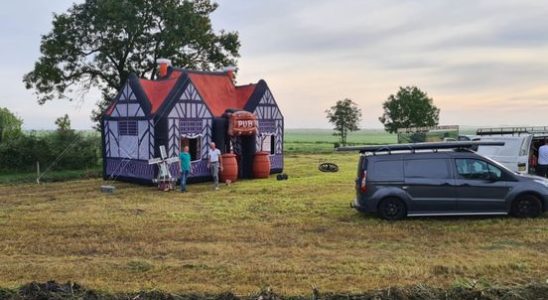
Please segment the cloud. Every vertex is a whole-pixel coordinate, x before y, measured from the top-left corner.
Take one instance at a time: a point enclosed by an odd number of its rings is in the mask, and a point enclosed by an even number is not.
[[[380,127],[377,117],[381,114],[380,104],[400,86],[415,85],[428,92],[442,110],[442,121],[493,124],[521,122],[525,119],[533,123],[542,123],[544,118],[532,116],[535,110],[546,98],[546,94],[529,92],[548,80],[548,64],[545,58],[548,48],[548,40],[543,32],[548,25],[548,5],[537,1],[430,1],[300,1],[296,4],[285,1],[270,1],[267,8],[232,17],[237,19],[242,39],[241,78],[251,81],[254,76],[264,77],[271,85],[280,105],[289,112],[286,117],[292,126],[307,127],[327,127],[322,111],[337,100],[346,97],[354,98],[364,110],[364,127]],[[239,6],[243,2],[221,1],[220,11],[225,6]],[[516,112],[509,115],[505,111]]]
[[[218,10],[212,15],[212,23],[217,30],[238,31],[242,42],[238,79],[240,83],[256,82],[260,77],[267,81],[286,117],[286,127],[329,127],[323,112],[336,101],[347,97],[355,100],[364,112],[363,127],[382,127],[377,118],[382,112],[381,103],[400,86],[415,85],[427,92],[441,109],[441,122],[451,124],[546,124],[542,111],[547,112],[548,91],[544,87],[548,80],[548,39],[544,31],[548,26],[548,2],[532,0],[473,0],[455,1],[420,0],[333,1],[323,0],[274,0],[270,1],[220,0]],[[1,105],[20,112],[29,126],[38,128],[53,127],[53,120],[66,112],[73,115],[73,124],[91,127],[88,115],[95,102],[94,95],[89,95],[84,106],[79,108],[65,101],[52,102],[40,107],[30,92],[24,89],[21,79],[37,58],[40,35],[48,32],[51,27],[52,12],[64,12],[73,0],[51,1],[21,0],[4,4],[0,16],[0,78],[4,84],[0,94]]]

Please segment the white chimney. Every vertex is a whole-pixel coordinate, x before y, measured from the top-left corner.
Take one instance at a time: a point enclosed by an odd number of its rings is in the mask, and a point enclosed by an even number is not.
[[[228,77],[234,82],[235,82],[235,71],[238,69],[236,68],[238,67],[230,65],[232,66],[227,66],[222,69],[223,72],[226,72]]]

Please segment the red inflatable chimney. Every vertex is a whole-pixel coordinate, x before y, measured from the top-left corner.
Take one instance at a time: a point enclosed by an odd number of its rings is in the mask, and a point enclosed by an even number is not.
[[[168,72],[168,67],[172,66],[171,65],[171,61],[168,59],[160,58],[155,62],[157,63],[159,67],[158,74],[160,78],[167,76]]]

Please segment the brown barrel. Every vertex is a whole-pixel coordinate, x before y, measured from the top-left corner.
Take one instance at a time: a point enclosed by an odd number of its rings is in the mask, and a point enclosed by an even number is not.
[[[222,162],[223,170],[220,174],[220,178],[221,182],[225,182],[227,180],[231,180],[229,181],[234,182],[237,180],[238,176],[238,167],[236,159],[236,155],[232,153],[224,153],[226,154],[222,154]]]
[[[258,152],[254,154],[253,169],[253,174],[254,178],[268,178],[270,174],[270,153],[268,152]]]

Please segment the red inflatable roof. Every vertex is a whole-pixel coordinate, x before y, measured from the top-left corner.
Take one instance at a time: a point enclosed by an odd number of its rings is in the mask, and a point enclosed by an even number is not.
[[[243,109],[249,99],[255,88],[254,84],[243,86],[235,86],[229,74],[209,73],[189,72],[189,77],[202,97],[204,101],[211,111],[214,116],[220,116],[229,108]]]
[[[173,69],[167,78],[156,80],[139,79],[138,81],[150,103],[151,107],[151,114],[155,114],[163,104],[179,79],[185,72],[190,80],[194,85],[208,107],[214,116],[221,116],[228,108],[239,109],[243,109],[256,88],[256,84],[252,84],[240,86],[235,86],[230,73],[185,71],[178,69]],[[105,114],[110,116],[115,106],[115,103],[111,103]]]
[[[155,113],[161,106],[179,78],[183,72],[176,70],[174,70],[169,76],[168,78],[154,81],[152,80],[140,79],[139,81],[151,105],[151,113]]]

